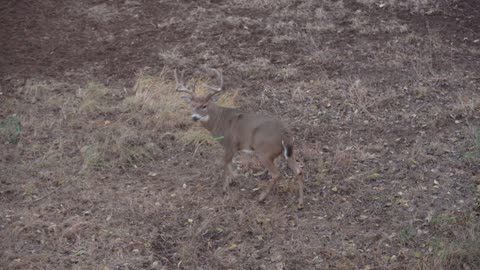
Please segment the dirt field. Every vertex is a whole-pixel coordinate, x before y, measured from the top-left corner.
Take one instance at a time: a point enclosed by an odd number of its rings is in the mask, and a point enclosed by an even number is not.
[[[475,0],[376,1],[372,0],[117,0],[53,1],[2,0],[0,10],[0,269],[354,269],[480,269],[480,2]],[[279,189],[262,204],[256,201],[268,178],[256,160],[240,154],[235,160],[236,178],[227,195],[222,194],[221,164],[223,151],[211,136],[190,120],[188,108],[174,91],[173,68],[186,69],[188,78],[200,78],[200,65],[223,69],[227,91],[220,104],[276,115],[289,125],[295,135],[298,158],[306,173],[305,210],[296,211],[296,192],[290,182],[292,176],[283,160],[278,161],[283,173]],[[201,86],[211,77],[202,77]]]

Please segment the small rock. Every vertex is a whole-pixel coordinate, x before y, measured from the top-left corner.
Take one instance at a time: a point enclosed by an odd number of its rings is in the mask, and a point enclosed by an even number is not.
[[[158,261],[154,261],[151,266],[153,266],[151,267],[155,269],[159,268],[160,264],[160,262]]]
[[[276,253],[272,254],[271,258],[270,258],[272,262],[278,262],[282,260],[283,258],[282,254],[278,252],[274,252]]]

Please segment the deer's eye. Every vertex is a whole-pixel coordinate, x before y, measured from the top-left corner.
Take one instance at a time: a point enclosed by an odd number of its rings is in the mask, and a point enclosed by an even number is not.
[[[202,105],[201,107],[204,111],[207,107],[207,105]]]

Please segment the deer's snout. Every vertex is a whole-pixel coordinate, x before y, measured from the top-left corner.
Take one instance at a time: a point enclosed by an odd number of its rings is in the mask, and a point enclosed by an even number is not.
[[[197,115],[192,115],[192,119],[195,123],[196,122],[201,118]]]
[[[209,115],[203,115],[195,113],[193,113],[192,116],[192,120],[196,122],[196,121],[207,122],[209,119]]]

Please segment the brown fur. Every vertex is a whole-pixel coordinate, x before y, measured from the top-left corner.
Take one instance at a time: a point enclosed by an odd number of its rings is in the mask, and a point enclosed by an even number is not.
[[[224,160],[224,181],[223,188],[226,192],[232,178],[231,163],[234,156],[237,152],[243,150],[252,151],[257,155],[263,166],[267,168],[272,177],[266,189],[260,195],[259,201],[264,201],[266,197],[276,184],[280,176],[279,172],[274,162],[276,158],[284,153],[288,164],[294,173],[298,184],[299,194],[298,208],[302,209],[304,204],[303,185],[303,173],[295,159],[295,153],[293,150],[293,139],[289,132],[286,128],[280,121],[269,116],[264,116],[251,113],[244,113],[236,109],[217,106],[211,99],[217,93],[223,91],[223,78],[220,76],[221,85],[215,92],[204,97],[195,96],[195,91],[190,91],[178,80],[175,71],[175,75],[177,82],[177,91],[190,93],[189,102],[192,108],[192,118],[200,121],[203,127],[211,132],[212,136],[217,137],[223,136],[223,139],[219,140],[225,151]],[[216,73],[221,76],[219,72]]]

